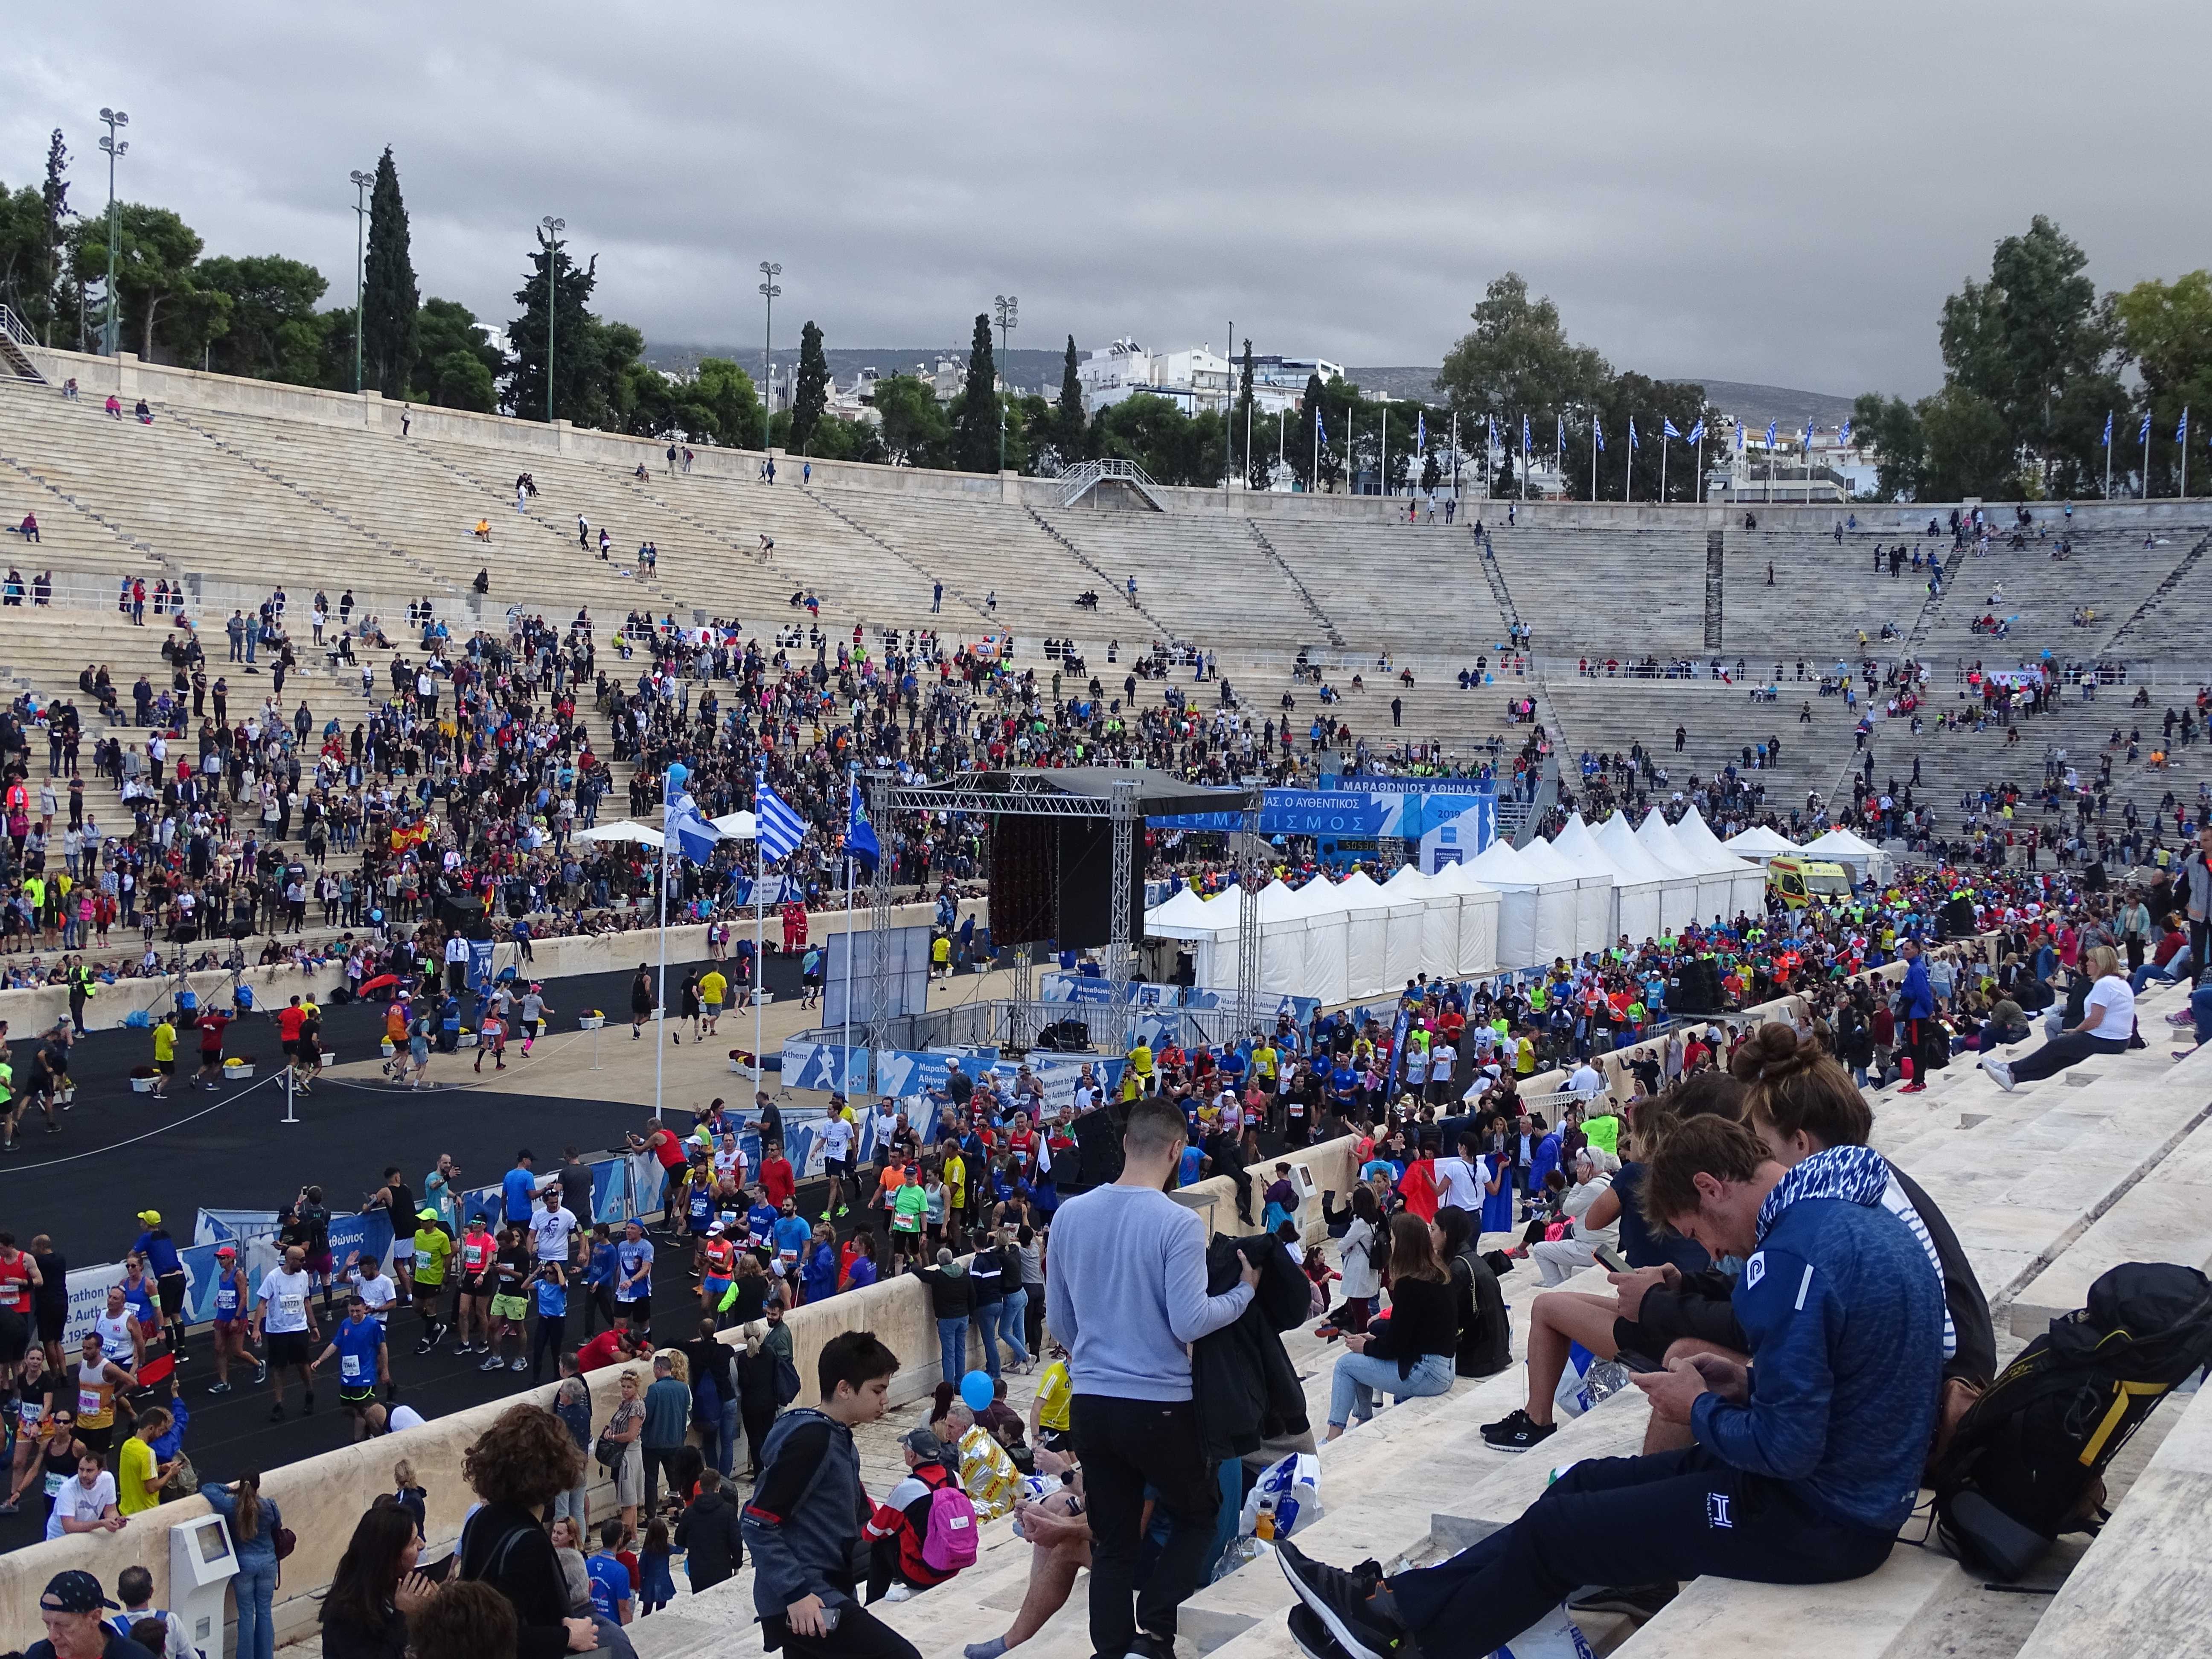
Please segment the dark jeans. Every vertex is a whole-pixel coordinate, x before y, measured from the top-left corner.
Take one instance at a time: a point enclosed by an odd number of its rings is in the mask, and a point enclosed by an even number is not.
[[[1161,1402],[1078,1394],[1071,1401],[1071,1425],[1084,1471],[1093,1540],[1089,1628],[1094,1656],[1127,1654],[1139,1627],[1172,1644],[1177,1607],[1193,1590],[1213,1534],[1221,1497],[1214,1465],[1203,1455],[1195,1406],[1190,1401]],[[1147,1486],[1174,1524],[1170,1536],[1132,1608]]]
[[[645,1483],[645,1509],[649,1513],[658,1508],[659,1479],[664,1469],[668,1473],[672,1492],[675,1492],[677,1479],[676,1461],[684,1449],[681,1445],[673,1447],[643,1446],[641,1449]]]
[[[1816,1583],[1849,1580],[1871,1572],[1888,1557],[1894,1535],[1842,1523],[1817,1514],[1783,1484],[1727,1466],[1699,1446],[1638,1457],[1587,1460],[1573,1464],[1519,1519],[1437,1566],[1409,1571],[1388,1581],[1401,1613],[1427,1659],[1478,1659],[1510,1643],[1592,1576],[1591,1540],[1603,1538],[1602,1576],[1622,1584],[1686,1580],[1709,1574],[1759,1583]]]
[[[842,1605],[836,1629],[818,1638],[802,1637],[782,1629],[782,1619],[763,1621],[764,1645],[774,1650],[779,1649],[792,1659],[920,1659],[918,1650],[897,1632],[882,1622],[857,1602]]]
[[[2030,1081],[2047,1078],[2094,1055],[2125,1053],[2125,1041],[2096,1038],[2079,1032],[2063,1032],[2035,1051],[2010,1064],[2009,1069],[2015,1081]]]

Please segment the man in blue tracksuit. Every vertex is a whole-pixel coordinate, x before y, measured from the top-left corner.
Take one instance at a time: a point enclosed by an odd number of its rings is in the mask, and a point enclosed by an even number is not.
[[[1705,1354],[1635,1378],[1661,1419],[1690,1426],[1696,1443],[1677,1451],[1575,1463],[1517,1521],[1441,1565],[1387,1577],[1329,1568],[1279,1540],[1279,1559],[1304,1605],[1291,1613],[1291,1635],[1314,1659],[1387,1659],[1416,1645],[1424,1659],[1475,1659],[1511,1642],[1597,1571],[1618,1584],[1671,1583],[1707,1574],[1782,1584],[1833,1582],[1867,1575],[1883,1562],[1915,1501],[1936,1419],[1942,1367],[1943,1291],[1920,1243],[1881,1201],[1889,1172],[1881,1156],[1863,1146],[1832,1146],[1785,1171],[1747,1127],[1706,1116],[1675,1127],[1645,1170],[1645,1212],[1719,1256],[1745,1259],[1732,1305],[1750,1343],[1753,1367]]]
[[[1935,995],[1919,940],[1907,937],[1899,946],[1908,966],[1899,988],[1899,1015],[1906,1053],[1913,1059],[1913,1074],[1900,1092],[1922,1092],[1926,1089],[1926,1057],[1931,1045],[1924,1024],[1935,1016]]]

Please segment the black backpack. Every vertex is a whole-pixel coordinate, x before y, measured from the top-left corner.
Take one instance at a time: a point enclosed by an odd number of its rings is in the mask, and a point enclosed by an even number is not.
[[[2112,1267],[2091,1285],[2087,1306],[2051,1322],[1965,1414],[1932,1476],[1938,1530],[1951,1553],[1971,1569],[2008,1581],[2019,1577],[2063,1532],[2094,1532],[2104,1518],[2102,1470],[2169,1391],[2212,1361],[2212,1283],[2198,1270],[2180,1265],[2136,1262]]]

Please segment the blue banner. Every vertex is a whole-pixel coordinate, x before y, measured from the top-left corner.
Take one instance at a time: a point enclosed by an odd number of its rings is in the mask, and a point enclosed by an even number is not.
[[[1258,830],[1264,835],[1301,835],[1322,837],[1367,838],[1390,836],[1417,839],[1437,824],[1474,813],[1465,836],[1478,852],[1495,837],[1496,794],[1491,785],[1471,786],[1455,781],[1448,787],[1425,788],[1416,781],[1377,781],[1389,786],[1314,791],[1270,789],[1264,792]],[[1243,814],[1235,812],[1147,816],[1149,826],[1231,833],[1242,828]]]
[[[471,990],[483,991],[493,983],[493,966],[494,942],[487,941],[469,941],[465,983]]]

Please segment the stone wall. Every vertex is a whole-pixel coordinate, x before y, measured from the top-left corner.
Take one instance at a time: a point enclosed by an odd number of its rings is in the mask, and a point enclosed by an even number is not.
[[[285,1565],[275,1608],[277,1642],[294,1639],[313,1628],[319,1602],[362,1513],[391,1486],[392,1462],[404,1456],[428,1492],[427,1535],[434,1546],[453,1540],[475,1497],[461,1478],[462,1456],[484,1429],[520,1399],[550,1404],[556,1384],[434,1419],[425,1425],[264,1472],[262,1486],[300,1542]],[[125,1568],[142,1565],[153,1575],[156,1605],[169,1605],[169,1528],[206,1514],[205,1501],[195,1496],[136,1516],[120,1534],[81,1534],[0,1554],[0,1642],[26,1648],[40,1635],[38,1595],[54,1573],[76,1567],[91,1571],[111,1590]],[[816,1365],[823,1344],[844,1331],[871,1330],[902,1359],[890,1396],[895,1407],[927,1396],[940,1378],[939,1349],[929,1292],[918,1280],[901,1278],[802,1307],[787,1318],[805,1401],[814,1397]],[[1310,1171],[1315,1190],[1347,1191],[1353,1177],[1351,1140],[1343,1138],[1288,1157]],[[1231,1183],[1224,1176],[1200,1184],[1184,1195],[1211,1224],[1237,1231]],[[611,1367],[590,1375],[595,1426],[604,1425],[618,1398],[623,1367]],[[606,1513],[612,1491],[593,1463],[593,1508]],[[1305,1217],[1307,1237],[1322,1237],[1318,1204]]]

